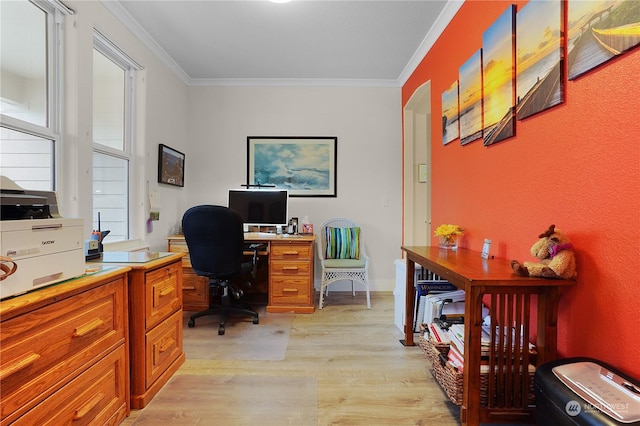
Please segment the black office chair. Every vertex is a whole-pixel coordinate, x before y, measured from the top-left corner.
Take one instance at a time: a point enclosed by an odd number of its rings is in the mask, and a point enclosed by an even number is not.
[[[190,208],[184,213],[182,221],[183,232],[188,246],[192,267],[197,274],[208,278],[210,283],[211,301],[215,300],[214,296],[221,294],[221,304],[210,303],[209,309],[191,315],[187,325],[191,328],[195,326],[195,319],[204,316],[220,314],[221,316],[218,334],[222,336],[225,332],[225,322],[229,313],[239,313],[253,316],[253,324],[259,324],[258,313],[246,306],[242,307],[231,305],[230,296],[239,299],[243,293],[242,289],[235,285],[232,280],[248,275],[255,277],[257,265],[257,255],[259,247],[255,245],[250,246],[254,251],[252,262],[243,262],[244,241],[243,224],[241,216],[235,211],[226,207],[210,205],[201,205]]]

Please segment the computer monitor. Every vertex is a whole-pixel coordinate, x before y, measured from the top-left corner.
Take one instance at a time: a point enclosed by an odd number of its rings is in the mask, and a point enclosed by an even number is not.
[[[286,226],[288,223],[288,191],[277,189],[238,189],[229,191],[228,207],[238,212],[242,217],[244,224],[254,226]]]

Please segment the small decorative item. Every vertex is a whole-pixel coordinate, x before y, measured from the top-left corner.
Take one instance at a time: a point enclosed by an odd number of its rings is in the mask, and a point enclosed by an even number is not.
[[[435,236],[438,237],[438,244],[440,248],[451,250],[456,250],[458,247],[458,237],[463,234],[464,229],[457,225],[447,224],[443,224],[438,227],[434,233]]]
[[[489,253],[490,249],[491,241],[490,239],[484,239],[483,249],[481,253],[481,257],[485,259],[488,259],[489,257]]]
[[[546,232],[539,235],[539,240],[533,244],[530,250],[531,254],[536,258],[537,262],[525,262],[521,263],[516,260],[511,260],[511,266],[516,275],[522,276],[553,278],[576,279],[576,264],[574,248],[569,239],[562,231],[558,229],[552,223]]]

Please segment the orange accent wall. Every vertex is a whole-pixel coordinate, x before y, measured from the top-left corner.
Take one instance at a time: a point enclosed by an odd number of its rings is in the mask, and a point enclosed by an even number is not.
[[[558,348],[560,357],[587,356],[605,361],[640,380],[640,210],[640,47],[635,49],[566,84],[565,103],[516,123],[516,136],[486,148],[480,139],[462,147],[458,140],[442,147],[441,95],[458,76],[458,69],[482,44],[482,35],[511,2],[467,0],[402,88],[403,107],[417,88],[431,80],[432,142],[432,224],[455,223],[467,229],[461,246],[480,251],[485,237],[492,240],[491,253],[497,257],[522,261],[533,260],[528,249],[551,223],[567,233],[576,248],[578,271],[577,285],[562,294],[558,322]],[[526,1],[515,2],[520,9]]]

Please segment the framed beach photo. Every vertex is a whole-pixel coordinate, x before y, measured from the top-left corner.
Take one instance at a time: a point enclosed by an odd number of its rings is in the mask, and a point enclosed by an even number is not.
[[[163,144],[159,144],[158,161],[158,182],[171,185],[182,187],[184,186],[184,176],[185,154]]]
[[[514,39],[515,27],[515,6],[510,4],[505,11],[483,34],[483,62],[482,66],[483,78],[483,133],[484,145],[487,146],[511,137],[515,135],[515,116],[514,111],[515,49]]]
[[[288,190],[290,196],[296,197],[336,197],[337,149],[337,137],[298,137],[248,136],[247,141],[247,186],[270,186]]]
[[[482,49],[475,52],[459,69],[459,133],[461,145],[465,145],[482,137]]]
[[[523,119],[564,102],[564,93],[565,79],[563,54],[564,8],[561,0],[548,0],[546,1],[531,1],[516,13],[516,38],[518,45],[516,63],[516,115],[518,119]]]

